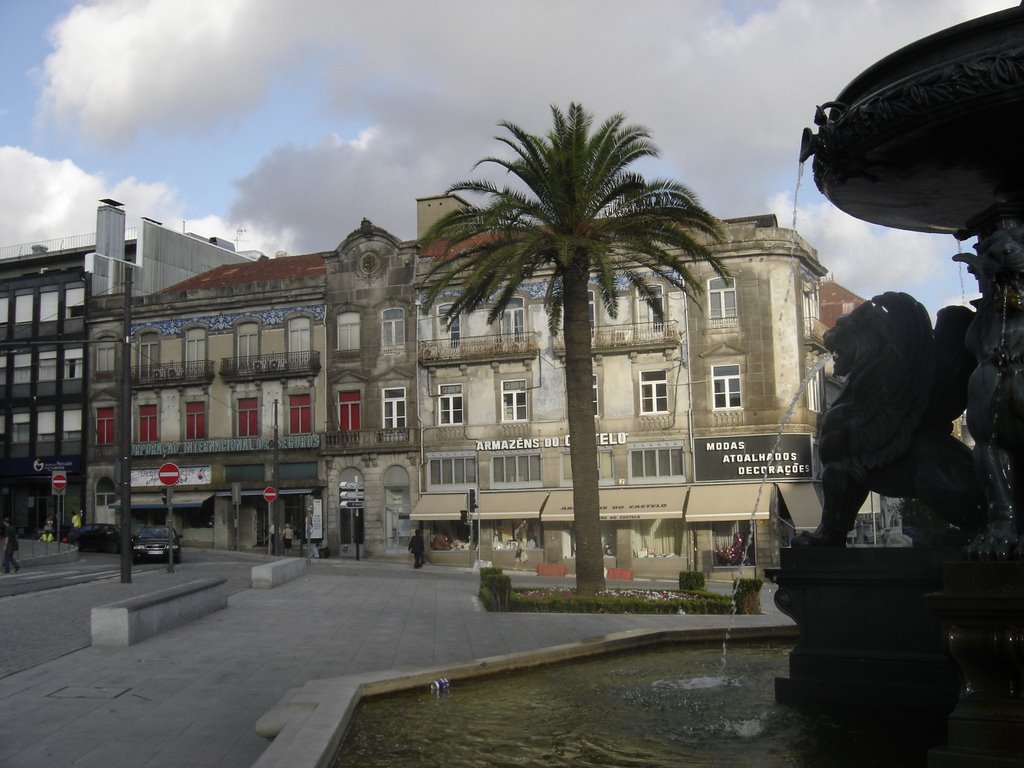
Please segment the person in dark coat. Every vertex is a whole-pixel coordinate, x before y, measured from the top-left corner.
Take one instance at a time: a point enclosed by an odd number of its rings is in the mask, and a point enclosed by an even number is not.
[[[414,555],[414,568],[419,568],[423,566],[424,562],[424,542],[421,528],[417,528],[414,534],[411,538],[407,549]]]

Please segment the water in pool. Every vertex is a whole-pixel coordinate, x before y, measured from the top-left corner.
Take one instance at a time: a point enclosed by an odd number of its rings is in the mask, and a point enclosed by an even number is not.
[[[557,665],[476,681],[453,681],[448,692],[437,694],[427,688],[363,702],[334,764],[335,768],[420,767],[468,768],[518,766],[633,768],[743,766],[821,768],[903,768],[927,765],[926,750],[937,738],[901,722],[879,723],[870,711],[854,723],[834,721],[825,716],[775,704],[774,677],[788,675],[789,646],[744,643],[731,645],[723,667],[722,646],[678,646]]]

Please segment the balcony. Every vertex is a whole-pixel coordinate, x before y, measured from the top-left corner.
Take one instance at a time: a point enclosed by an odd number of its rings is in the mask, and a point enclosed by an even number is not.
[[[459,339],[448,339],[421,341],[419,345],[419,362],[424,365],[438,365],[476,361],[495,361],[531,358],[538,354],[539,348],[535,335],[531,334],[503,334],[497,335],[463,337]]]
[[[660,323],[644,323],[616,326],[609,326],[593,329],[591,336],[592,352],[604,354],[617,351],[621,352],[670,350],[678,346],[682,336],[675,321]],[[558,336],[552,341],[556,354],[563,354],[565,350],[564,337]]]
[[[318,351],[303,351],[302,352],[278,353],[228,358],[221,359],[220,374],[225,381],[239,381],[291,377],[309,377],[317,375],[321,369],[320,355]]]
[[[823,352],[827,351],[824,345],[824,335],[829,329],[820,319],[812,317],[804,317],[805,345],[813,350],[824,353]]]
[[[407,449],[416,447],[419,436],[419,430],[412,428],[384,428],[380,429],[337,430],[324,433],[324,448],[330,451],[357,451],[361,452],[374,451],[384,452]]]
[[[143,367],[133,369],[131,377],[133,387],[174,386],[192,384],[207,384],[215,378],[215,367],[213,361],[200,360],[198,361],[172,362],[157,364],[149,364]]]

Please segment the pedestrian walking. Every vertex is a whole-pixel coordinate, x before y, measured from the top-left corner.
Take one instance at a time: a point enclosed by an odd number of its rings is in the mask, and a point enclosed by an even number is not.
[[[414,568],[421,568],[424,563],[424,542],[421,528],[417,528],[408,545],[408,550],[414,555]]]
[[[284,528],[282,536],[285,556],[290,556],[291,554],[292,543],[295,533],[294,529],[290,523],[287,523]]]
[[[7,518],[4,518],[1,523],[6,541],[4,548],[3,561],[3,573],[10,573],[12,566],[16,574],[20,569],[20,566],[16,559],[15,555],[19,547],[16,529]]]

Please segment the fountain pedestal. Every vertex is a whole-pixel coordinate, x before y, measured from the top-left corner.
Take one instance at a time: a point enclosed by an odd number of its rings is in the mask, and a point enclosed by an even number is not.
[[[879,714],[881,709],[902,717],[914,715],[938,729],[957,701],[958,681],[956,668],[944,651],[939,620],[929,612],[925,595],[942,590],[943,564],[960,558],[959,550],[950,548],[868,548],[850,549],[825,547],[782,549],[780,567],[767,573],[778,586],[775,604],[800,626],[801,637],[790,655],[790,677],[776,679],[776,700],[784,704],[823,709],[852,716]]]
[[[944,590],[928,597],[929,608],[940,618],[947,651],[959,667],[962,681],[959,701],[948,719],[948,745],[929,751],[928,768],[981,768],[1024,765],[1024,562],[969,562],[947,563],[944,568]]]

